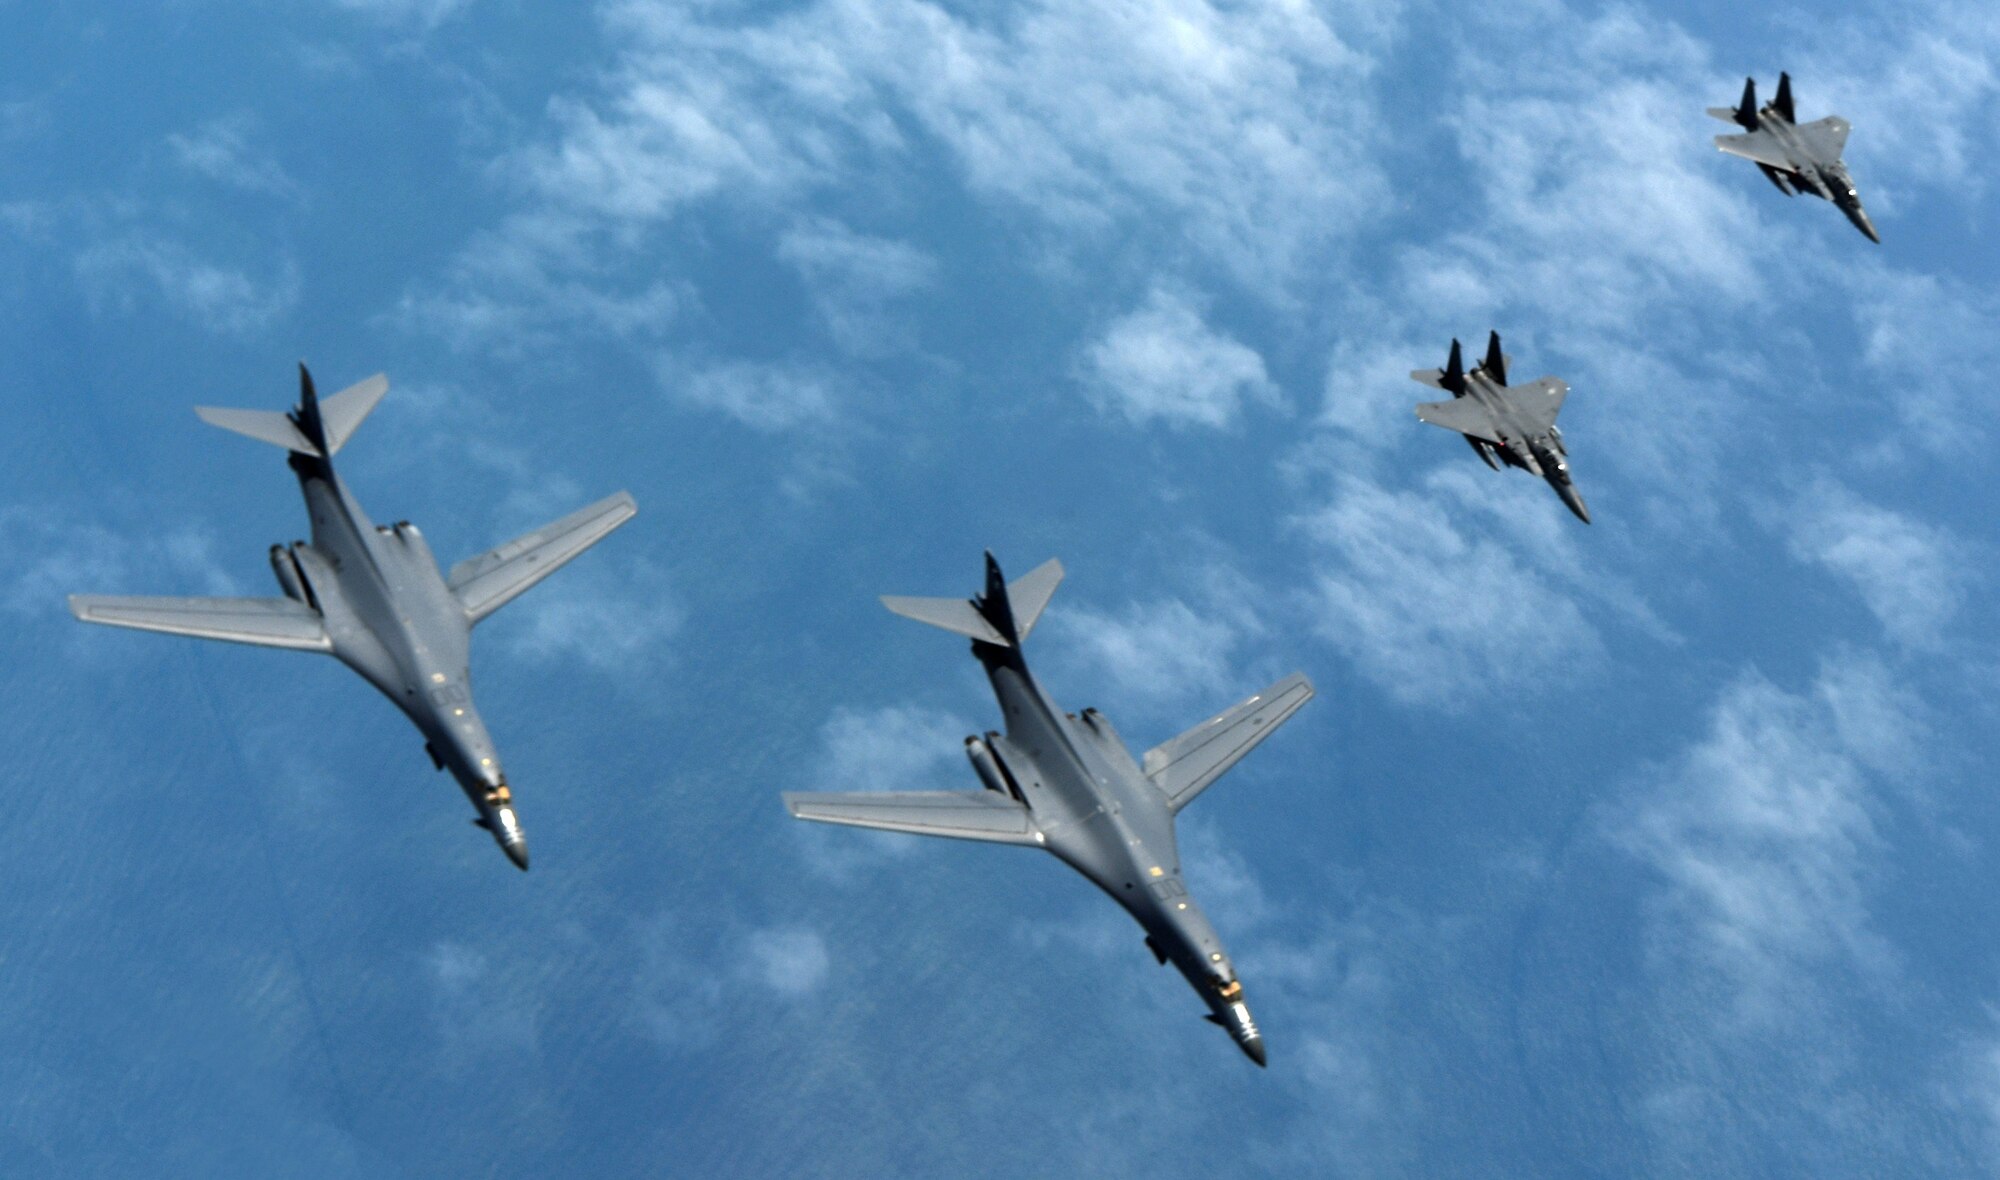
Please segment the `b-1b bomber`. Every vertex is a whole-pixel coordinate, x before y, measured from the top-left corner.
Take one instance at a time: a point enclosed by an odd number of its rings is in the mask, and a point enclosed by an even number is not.
[[[1555,422],[1570,388],[1562,380],[1549,376],[1518,386],[1507,385],[1507,363],[1497,332],[1491,333],[1486,358],[1469,371],[1463,368],[1461,344],[1453,338],[1446,368],[1412,371],[1411,379],[1452,393],[1452,401],[1421,403],[1415,408],[1418,419],[1460,433],[1489,468],[1498,469],[1496,460],[1544,478],[1579,519],[1589,524],[1590,515],[1569,474],[1564,440]]]
[[[1106,717],[1092,708],[1079,715],[1063,712],[1029,671],[1021,648],[1064,573],[1054,559],[1009,584],[988,552],[984,593],[975,599],[884,597],[883,604],[898,614],[968,637],[1000,704],[1006,730],[966,738],[965,748],[983,790],[785,793],[786,806],[796,818],[901,832],[1034,847],[1051,852],[1110,895],[1138,921],[1158,962],[1174,964],[1208,1006],[1209,1015],[1259,1067],[1266,1064],[1266,1049],[1227,952],[1184,884],[1174,831],[1176,815],[1314,695],[1307,678],[1297,673],[1134,760]]]
[[[635,515],[633,499],[623,491],[441,574],[427,543],[414,524],[374,525],[333,469],[332,458],[387,391],[387,379],[378,374],[322,401],[317,398],[311,375],[300,365],[301,403],[291,413],[199,407],[197,414],[212,425],[285,448],[312,522],[312,541],[272,546],[269,555],[283,598],[187,598],[70,596],[75,617],[88,622],[286,649],[330,653],[368,680],[416,723],[436,768],[451,772],[478,812],[474,823],[488,830],[512,863],[526,871],[529,849],[496,749],[472,701],[468,657],[470,629]]]

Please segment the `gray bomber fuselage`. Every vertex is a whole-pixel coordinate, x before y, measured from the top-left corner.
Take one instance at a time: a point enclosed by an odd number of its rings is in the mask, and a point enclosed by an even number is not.
[[[1043,846],[1106,892],[1140,923],[1156,956],[1174,964],[1209,1007],[1213,1018],[1261,1065],[1264,1059],[1263,1041],[1247,1008],[1230,957],[1183,882],[1175,835],[1175,820],[1161,791],[1148,781],[1107,719],[1092,709],[1075,718],[1061,710],[1031,674],[1018,647],[1003,648],[975,640],[971,646],[989,676],[1004,718],[1005,736],[987,739],[1041,832]]]
[[[519,868],[528,866],[527,846],[494,745],[472,700],[468,656],[471,625],[465,610],[446,585],[431,550],[416,527],[405,522],[389,527],[374,525],[326,459],[294,452],[288,459],[301,487],[311,522],[312,542],[273,549],[272,559],[281,583],[286,582],[285,560],[293,562],[322,618],[335,656],[364,677],[400,708],[423,734],[433,760],[456,779],[503,850]]]

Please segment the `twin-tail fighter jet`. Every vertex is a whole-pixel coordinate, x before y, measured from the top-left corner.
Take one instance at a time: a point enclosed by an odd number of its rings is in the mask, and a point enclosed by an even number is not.
[[[1446,368],[1412,371],[1413,380],[1453,393],[1452,401],[1421,403],[1415,409],[1420,420],[1462,433],[1472,448],[1489,467],[1498,470],[1497,460],[1544,478],[1577,517],[1589,524],[1589,512],[1571,480],[1562,436],[1555,422],[1569,389],[1565,381],[1549,376],[1520,386],[1507,385],[1507,357],[1502,354],[1499,336],[1493,332],[1485,359],[1468,372],[1463,368],[1460,342],[1453,339]]]
[[[624,491],[455,567],[443,578],[423,535],[411,523],[375,526],[333,470],[332,458],[386,392],[387,379],[378,374],[320,402],[309,373],[300,365],[301,403],[290,413],[199,407],[196,414],[213,425],[286,448],[312,521],[312,541],[271,546],[270,559],[284,598],[176,598],[71,596],[71,611],[83,621],[278,648],[330,653],[363,676],[407,714],[422,733],[434,765],[453,774],[478,812],[476,824],[487,829],[517,868],[528,869],[528,847],[497,752],[471,698],[468,653],[471,628],[631,518],[637,507]]]
[[[1009,585],[989,552],[984,595],[967,599],[884,597],[882,603],[895,613],[969,637],[1000,704],[1007,731],[966,738],[966,751],[984,790],[785,794],[790,814],[801,819],[912,833],[1044,848],[1099,886],[1137,919],[1157,960],[1174,964],[1210,1008],[1210,1015],[1260,1067],[1267,1056],[1229,957],[1183,882],[1176,844],[1175,815],[1314,695],[1306,677],[1296,674],[1134,760],[1108,720],[1094,709],[1065,714],[1030,673],[1020,648],[1064,574],[1053,559]]]
[[[1839,207],[1853,225],[1872,241],[1881,242],[1878,234],[1863,208],[1855,186],[1841,159],[1851,124],[1836,115],[1803,125],[1797,123],[1788,73],[1782,73],[1775,99],[1758,108],[1754,78],[1747,80],[1738,108],[1707,108],[1710,115],[1740,125],[1748,134],[1715,136],[1719,150],[1752,160],[1773,184],[1788,196],[1804,192],[1830,201]]]

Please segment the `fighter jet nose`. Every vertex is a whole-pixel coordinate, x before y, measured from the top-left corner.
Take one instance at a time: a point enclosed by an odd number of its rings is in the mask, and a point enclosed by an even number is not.
[[[1261,1068],[1267,1068],[1267,1058],[1265,1046],[1261,1037],[1253,1037],[1241,1043],[1244,1052]]]
[[[1587,507],[1582,498],[1572,485],[1563,484],[1558,486],[1558,492],[1563,501],[1580,520],[1587,524],[1592,523]]]

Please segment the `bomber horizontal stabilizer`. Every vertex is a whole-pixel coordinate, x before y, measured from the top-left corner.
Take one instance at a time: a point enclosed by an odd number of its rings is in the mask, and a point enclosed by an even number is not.
[[[1295,673],[1247,700],[1147,752],[1142,761],[1143,773],[1166,795],[1170,809],[1176,814],[1314,696],[1314,689],[1303,673]]]
[[[446,581],[473,623],[479,622],[560,568],[637,514],[636,505],[629,493],[620,492],[475,558],[456,564]]]
[[[903,791],[844,793],[788,792],[782,796],[794,818],[914,834],[1019,845],[1039,845],[1042,839],[1026,807],[1015,799],[991,790],[966,791]]]
[[[1006,647],[1012,644],[978,610],[971,601],[963,599],[899,596],[882,596],[881,601],[886,608],[899,615],[996,646]]]
[[[86,622],[277,648],[331,652],[331,643],[318,613],[291,598],[193,598],[72,595],[68,601],[75,617]]]

